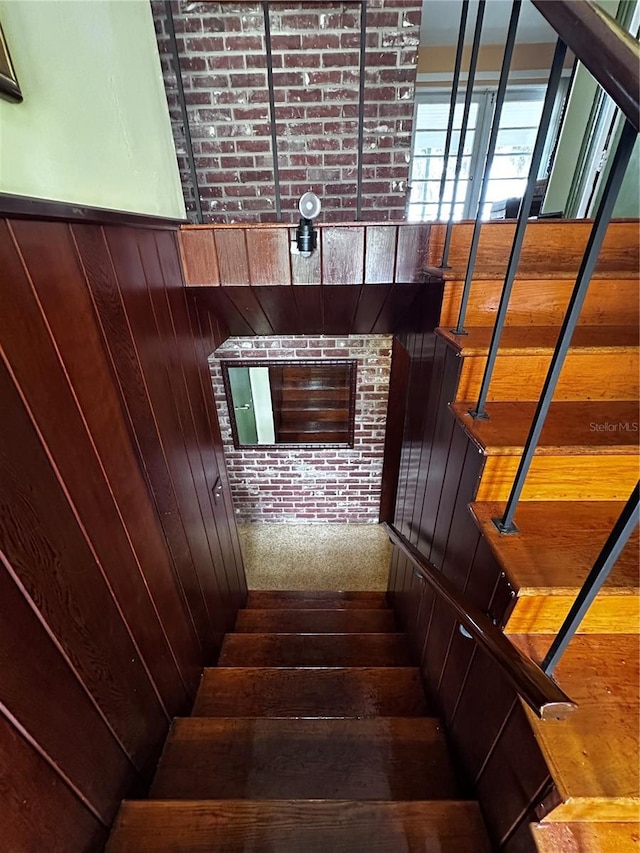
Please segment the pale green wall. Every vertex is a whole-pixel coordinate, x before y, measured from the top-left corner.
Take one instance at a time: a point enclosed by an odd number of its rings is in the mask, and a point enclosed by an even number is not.
[[[184,217],[184,206],[149,4],[147,0],[0,0],[0,18],[25,100],[19,105],[0,99],[0,192],[172,217]]]

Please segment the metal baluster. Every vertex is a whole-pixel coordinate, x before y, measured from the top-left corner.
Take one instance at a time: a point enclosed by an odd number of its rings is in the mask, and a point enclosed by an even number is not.
[[[203,224],[203,214],[201,204],[199,187],[193,151],[189,120],[185,97],[183,80],[181,70],[172,9],[171,0],[165,0],[165,12],[174,69],[176,75],[177,93],[184,130],[187,158],[194,191],[195,204],[198,222]]]
[[[597,211],[589,238],[547,375],[503,517],[493,520],[500,533],[509,533],[518,531],[513,522],[517,504],[543,428],[544,424],[584,301],[621,184],[633,150],[637,133],[629,121],[625,121],[623,130]]]
[[[562,41],[558,40],[554,55],[539,127],[533,151],[527,186],[522,200],[505,278],[478,400],[476,407],[468,413],[474,418],[487,418],[485,407],[490,383],[496,359],[511,293],[515,277],[537,180],[538,171],[546,141],[567,48]]]
[[[469,5],[468,0],[462,0],[461,16],[455,60],[448,120],[445,141],[445,146],[443,158],[443,169],[440,182],[438,206],[436,219],[440,220],[443,199],[444,195],[453,128],[454,119],[459,83]]]
[[[278,154],[275,96],[273,73],[273,64],[269,6],[269,0],[263,0],[262,4],[264,21],[266,63],[270,113],[271,137],[274,183],[275,206],[277,222],[282,220],[281,190],[280,185]]]
[[[442,269],[448,268],[447,264],[452,232],[455,204],[463,156],[470,109],[477,65],[486,0],[479,0],[475,29],[467,81],[466,91],[454,177],[453,192],[446,232],[441,265]]]
[[[361,9],[360,32],[359,75],[359,96],[358,119],[358,146],[357,181],[356,222],[362,219],[362,194],[363,172],[364,126],[365,81],[366,73],[366,23],[367,5],[366,0],[362,0]]]
[[[637,484],[616,524],[596,560],[594,565],[541,665],[541,669],[548,675],[552,675],[561,657],[612,569],[640,519],[639,503],[640,497],[640,484]]]
[[[457,324],[452,333],[459,335],[466,335],[464,324],[481,231],[483,210],[491,172],[500,123],[502,109],[505,97],[509,73],[515,42],[518,20],[522,4],[520,0],[513,2],[498,88],[491,132],[487,152],[480,196],[471,244],[463,291]]]

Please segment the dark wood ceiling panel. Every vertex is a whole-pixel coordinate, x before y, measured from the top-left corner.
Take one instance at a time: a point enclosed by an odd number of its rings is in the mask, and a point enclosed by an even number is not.
[[[300,335],[300,318],[296,301],[294,297],[293,288],[286,288],[275,286],[262,286],[252,290],[255,296],[259,302],[264,313],[273,329],[278,329],[280,334]],[[304,288],[303,295],[307,292],[308,288]]]
[[[393,289],[393,285],[389,284],[378,284],[374,285],[363,285],[359,301],[352,325],[351,332],[357,334],[369,334],[371,333],[382,310]]]
[[[350,285],[335,285],[333,286],[323,286],[322,291],[324,326],[324,334],[348,335],[351,331],[360,295],[361,287]]]
[[[270,335],[275,332],[268,318],[262,308],[256,293],[260,290],[249,287],[225,287],[224,293],[234,306],[242,317],[246,320],[253,329],[255,335]]]
[[[298,334],[322,334],[324,331],[324,321],[322,295],[322,288],[318,285],[313,285],[309,286],[292,288],[292,295],[295,301],[299,319]]]

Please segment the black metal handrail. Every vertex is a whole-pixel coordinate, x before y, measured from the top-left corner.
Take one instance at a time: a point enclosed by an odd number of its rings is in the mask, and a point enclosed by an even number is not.
[[[410,561],[421,577],[444,601],[454,613],[462,626],[501,668],[520,696],[541,719],[564,719],[576,708],[575,704],[541,668],[515,646],[508,639],[479,608],[467,601],[457,587],[440,572],[393,525],[386,523],[385,527],[392,541]]]
[[[618,106],[637,131],[640,130],[640,48],[636,40],[627,32],[603,9],[585,0],[532,0],[533,4]]]

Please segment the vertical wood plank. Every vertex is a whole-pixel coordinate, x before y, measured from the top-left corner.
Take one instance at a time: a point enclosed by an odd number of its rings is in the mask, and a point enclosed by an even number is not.
[[[322,282],[322,255],[323,251],[322,240],[323,239],[319,238],[317,248],[310,257],[306,258],[296,254],[291,255],[292,284],[297,285],[320,285]],[[288,233],[289,237],[289,242],[295,242],[295,229],[291,229]]]
[[[427,262],[428,258],[430,231],[431,227],[428,223],[417,225],[401,225],[398,229],[398,234],[395,281],[399,283],[411,283],[424,281],[423,269]]]
[[[165,360],[166,353],[156,321],[144,269],[141,264],[137,234],[128,229],[110,228],[105,231],[107,243],[114,265],[120,293],[135,344],[161,445],[161,458],[157,460],[168,467],[178,504],[178,509],[187,538],[195,572],[195,579],[203,598],[207,622],[202,627],[200,640],[208,656],[213,655],[219,647],[224,629],[219,596],[207,586],[211,580],[211,554],[196,495],[180,419],[175,406]],[[152,455],[148,460],[155,466],[156,459]]]
[[[212,387],[208,358],[211,353],[202,331],[202,316],[191,302],[189,306],[192,333],[197,355],[197,364],[203,399],[205,403],[210,433],[212,437],[212,447],[216,469],[222,491],[222,504],[214,497],[214,509],[219,523],[226,524],[232,552],[224,557],[233,563],[236,581],[233,587],[236,603],[244,607],[247,587],[242,555],[235,517],[228,474],[225,461],[221,435]]]
[[[44,450],[3,363],[0,367],[0,397],[3,401],[3,417],[0,423],[0,536],[7,559],[74,665],[80,678],[94,697],[138,769],[147,770],[156,757],[156,745],[161,742],[168,726],[168,721],[92,552],[50,465]]]
[[[406,406],[407,400],[410,361],[409,354],[395,337],[392,346],[392,355],[383,462],[380,510],[379,522],[393,522],[396,501]]]
[[[182,229],[178,232],[178,236],[186,285],[220,285],[220,280],[217,255],[213,232],[212,228],[199,228],[197,229]]]
[[[196,641],[209,630],[209,621],[171,475],[166,460],[148,390],[130,324],[122,303],[114,270],[102,229],[96,226],[74,227],[73,234],[79,251],[85,262],[91,257],[91,264],[88,282],[105,343],[128,419],[129,427],[143,471],[156,505],[178,584]],[[201,650],[194,659],[200,662]]]
[[[394,226],[367,226],[365,244],[365,269],[364,280],[365,284],[389,284],[394,281],[396,246],[398,227]]]
[[[322,285],[355,285],[362,284],[364,280],[364,227],[339,227],[320,228],[320,234],[322,245]]]
[[[250,284],[254,286],[267,285],[290,285],[292,281],[290,258],[290,249],[288,239],[288,229],[282,228],[273,228],[267,229],[254,228],[246,230],[246,235]]]
[[[2,816],[2,843],[7,851],[24,851],[45,850],[51,853],[67,853],[71,850],[86,852],[103,849],[109,830],[97,819],[38,752],[22,737],[5,717],[0,714],[0,799],[3,803]]]
[[[25,366],[29,363],[30,350],[20,353],[14,344],[8,352],[22,378],[23,389],[50,445],[116,596],[171,716],[184,711],[189,702],[184,683],[196,673],[187,674],[190,650],[182,639],[184,628],[175,621],[181,614],[181,603],[171,566],[167,560],[156,521],[152,513],[147,491],[128,437],[118,396],[101,341],[85,279],[79,267],[69,229],[61,223],[14,222],[13,230],[27,264],[28,271],[72,390],[65,390],[62,379],[56,384],[52,375],[50,393],[44,398],[37,377],[30,377]],[[78,403],[78,437],[49,428],[55,393],[58,404],[66,406],[68,418]],[[176,649],[172,646],[158,608],[159,601],[171,626]],[[77,466],[77,458],[85,446],[84,471]],[[52,351],[48,369],[53,372],[59,369]],[[90,435],[79,436],[84,426]],[[69,323],[70,314],[77,322]]]
[[[0,682],[2,686],[0,703],[40,746],[50,759],[75,785],[107,826],[114,819],[120,798],[126,795],[137,776],[131,763],[68,662],[49,636],[33,605],[29,604],[15,582],[5,557],[0,550],[0,597],[4,615],[0,622]]]
[[[220,284],[234,286],[250,284],[249,264],[245,234],[245,229],[216,229],[214,233],[220,280]]]
[[[193,496],[190,501],[205,559],[203,563],[200,578],[210,611],[215,610],[216,622],[221,628],[232,617],[228,609],[226,580],[222,574],[219,578],[214,568],[220,547],[211,511],[210,495],[205,482],[204,473],[184,371],[184,350],[178,343],[168,300],[167,288],[160,263],[154,232],[140,230],[135,236],[159,340],[162,363],[157,367],[164,367],[163,375],[167,380],[166,389],[169,395],[168,404],[178,430],[174,437],[181,440],[172,443],[178,453],[176,462],[185,465],[183,473],[187,493]],[[183,346],[192,346],[191,341],[185,341]]]
[[[208,364],[197,343],[199,332],[192,325],[184,289],[174,284],[180,280],[176,254],[171,243],[173,237],[169,234],[156,234],[155,237],[172,321],[176,350],[180,357],[194,430],[198,443],[208,503],[204,510],[207,516],[212,513],[219,548],[214,565],[218,588],[228,590],[226,605],[234,618],[235,611],[242,602],[238,596],[241,565],[237,565],[225,508],[217,503],[213,496],[213,491],[220,474],[214,448],[216,439],[213,429],[212,415],[217,420],[213,407],[211,384],[207,389],[201,385],[201,369],[208,370]]]

